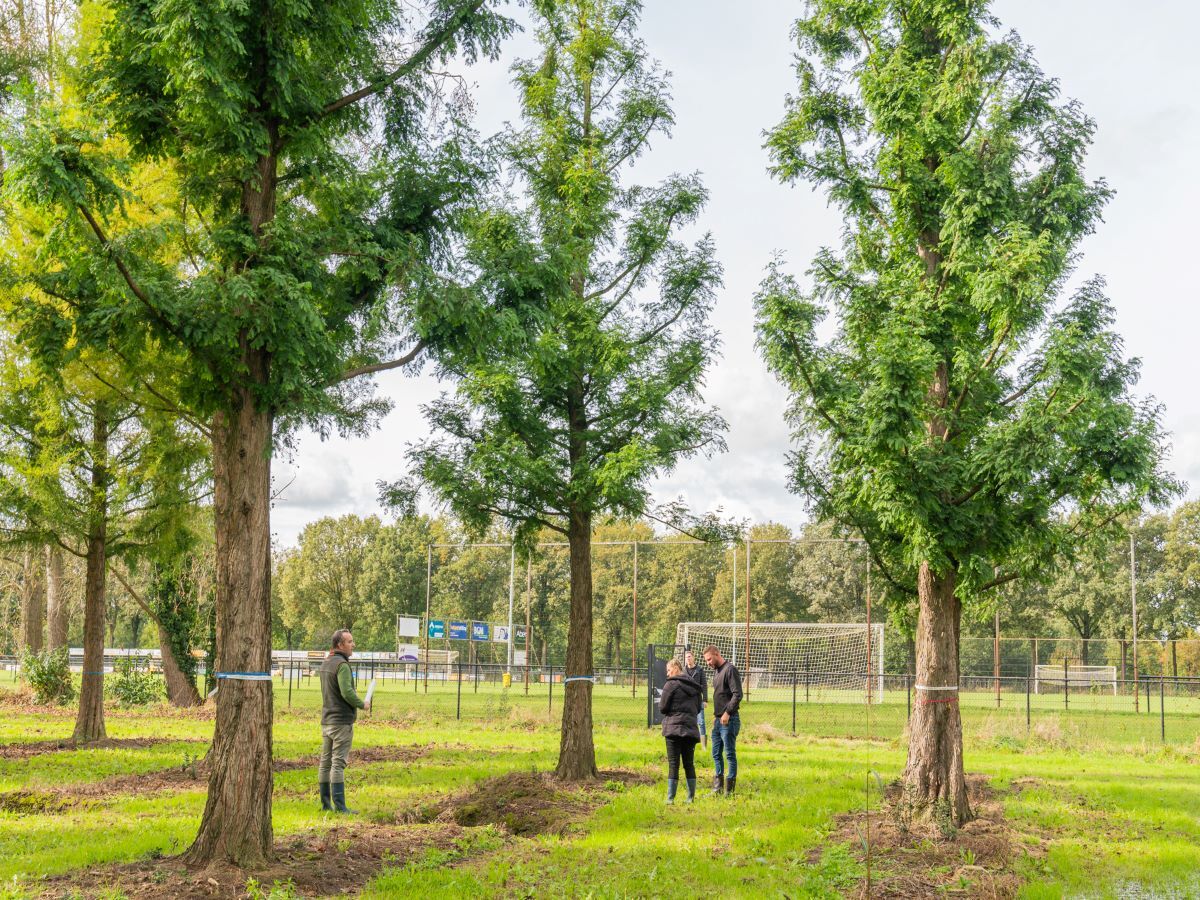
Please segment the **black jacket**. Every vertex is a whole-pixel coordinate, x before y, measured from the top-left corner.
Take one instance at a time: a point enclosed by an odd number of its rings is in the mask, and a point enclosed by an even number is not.
[[[725,661],[715,672],[713,678],[713,713],[715,718],[720,718],[726,711],[732,716],[738,714],[742,693],[741,675],[732,663]]]
[[[662,714],[662,733],[664,737],[689,738],[696,742],[701,741],[697,719],[700,709],[700,687],[689,677],[681,675],[668,678],[660,696],[659,707]]]
[[[683,673],[699,684],[701,691],[701,700],[702,704],[708,703],[708,695],[707,680],[703,666],[698,665],[692,668],[684,667]]]

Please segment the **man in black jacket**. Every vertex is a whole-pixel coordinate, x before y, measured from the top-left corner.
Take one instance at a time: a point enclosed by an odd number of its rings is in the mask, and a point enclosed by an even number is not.
[[[740,674],[732,664],[725,660],[715,646],[711,645],[704,650],[704,657],[708,665],[714,670],[713,689],[714,722],[712,740],[712,754],[714,762],[714,776],[713,793],[730,795],[734,793],[737,774],[736,737],[740,730],[739,708],[742,697],[742,688]]]
[[[700,709],[697,719],[697,723],[702,743],[707,747],[707,737],[705,717],[705,709],[708,699],[707,681],[704,668],[698,665],[694,652],[689,648],[685,655],[685,662],[683,673],[697,683],[701,689],[701,702]]]

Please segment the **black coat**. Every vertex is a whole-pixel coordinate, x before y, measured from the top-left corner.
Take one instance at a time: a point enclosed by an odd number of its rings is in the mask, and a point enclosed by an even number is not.
[[[662,714],[662,733],[664,737],[689,738],[696,742],[701,741],[697,720],[700,709],[701,688],[692,678],[681,675],[668,678],[660,696],[659,707]]]
[[[683,673],[699,684],[702,692],[701,697],[702,704],[707,703],[708,697],[707,684],[707,680],[703,666],[699,665],[692,668],[684,667]]]

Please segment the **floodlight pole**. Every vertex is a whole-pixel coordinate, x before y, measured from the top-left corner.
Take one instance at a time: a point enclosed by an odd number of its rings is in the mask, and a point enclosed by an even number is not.
[[[750,667],[751,663],[750,650],[751,604],[751,538],[747,534],[746,549],[746,567],[745,590],[746,624],[744,666],[746,670],[746,678],[744,691],[745,697],[749,695],[751,678]]]
[[[507,654],[507,671],[511,679],[511,674],[513,659],[513,651],[514,647],[512,630],[513,626],[513,615],[515,588],[515,541],[510,547],[510,567],[509,590]]]
[[[635,540],[633,544],[633,588],[632,601],[633,605],[632,622],[631,679],[632,687],[632,696],[636,698],[637,676],[637,638],[638,604],[639,554],[639,543]]]
[[[428,694],[428,681],[430,661],[430,628],[431,594],[432,544],[428,544],[427,549],[426,609],[425,618],[425,656],[424,679],[424,691]],[[416,682],[414,678],[414,691],[416,686]]]
[[[730,623],[736,623],[737,619],[737,583],[738,569],[737,544],[735,540],[732,546],[733,555],[732,568],[732,605]],[[731,633],[732,661],[736,666],[737,661],[736,656],[736,646],[735,627]]]
[[[530,652],[531,585],[532,583],[532,556],[531,554],[527,556],[526,614],[525,663],[525,692],[527,696],[529,692]]]
[[[1133,667],[1134,695],[1135,703],[1135,712],[1139,711],[1138,674],[1138,617],[1136,587],[1136,564],[1135,541],[1132,529],[1130,535],[1130,580],[1132,615]]]

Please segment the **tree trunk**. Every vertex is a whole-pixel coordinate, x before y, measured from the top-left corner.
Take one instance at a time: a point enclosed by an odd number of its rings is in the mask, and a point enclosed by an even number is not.
[[[87,539],[84,611],[83,671],[79,706],[73,738],[77,742],[91,742],[105,738],[103,698],[104,684],[104,635],[106,619],[106,535],[109,481],[107,462],[109,427],[106,410],[98,403],[93,410],[93,430],[91,446],[91,493]]]
[[[918,576],[919,612],[916,639],[916,702],[912,713],[909,750],[904,782],[911,799],[935,815],[947,810],[954,824],[960,825],[974,818],[969,805],[963,762],[962,726],[958,699],[960,601],[955,595],[955,572],[936,575],[926,563],[921,563]]]
[[[236,409],[214,416],[212,431],[216,552],[216,671],[223,673],[270,673],[271,626],[270,593],[270,458],[273,422],[271,413],[257,407],[251,386],[238,387]],[[272,856],[272,681],[219,679],[216,700],[216,726],[208,758],[210,773],[206,805],[196,840],[182,857],[188,865],[203,866],[220,860],[247,869],[262,868]],[[246,335],[241,336],[242,355],[252,383],[266,383],[269,363],[266,351],[250,349]]]
[[[31,548],[27,548],[23,551],[22,564],[21,613],[22,633],[21,643],[24,649],[32,653],[41,652],[44,646],[43,639],[45,612],[43,581],[38,569],[37,556]]]
[[[156,621],[164,677],[169,702],[176,707],[189,707],[201,705],[201,699],[194,681],[183,672],[177,660],[170,635],[161,623]]]
[[[47,549],[47,600],[48,648],[52,651],[67,646],[70,610],[68,597],[65,592],[62,549],[55,545],[49,545]]]
[[[570,611],[564,687],[564,702],[557,776],[570,782],[598,778],[593,737],[592,708],[592,681],[567,681],[570,677],[590,676],[594,675],[592,642],[593,626],[591,536],[591,515],[574,507],[569,517],[568,534],[570,561]]]

